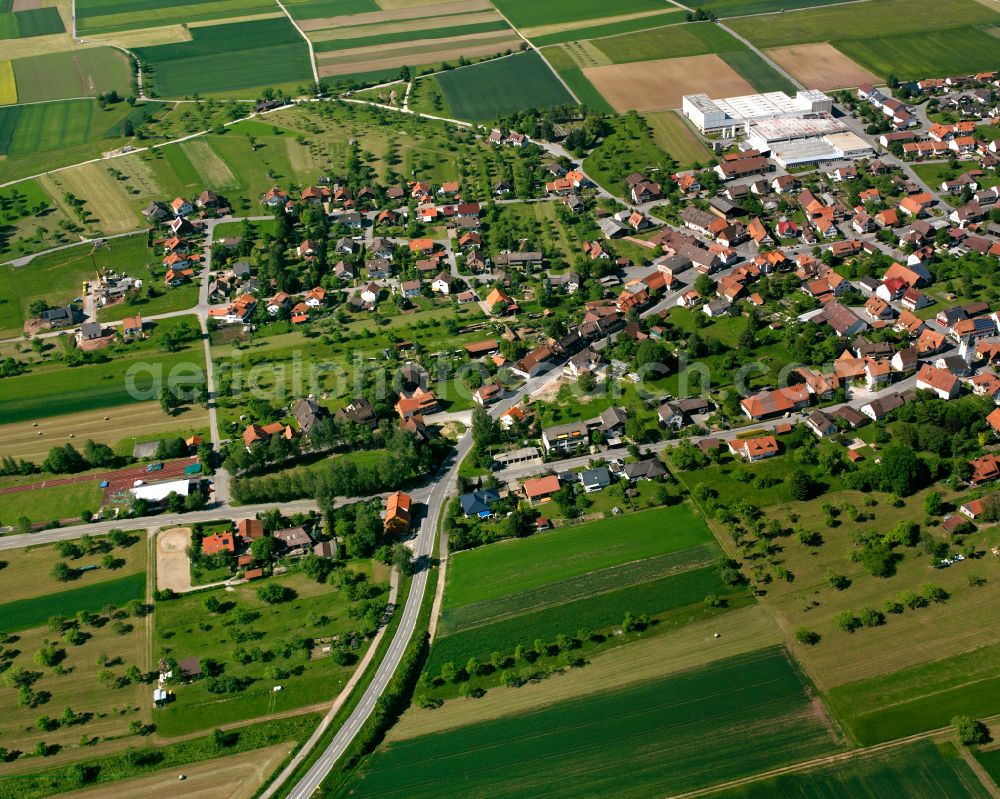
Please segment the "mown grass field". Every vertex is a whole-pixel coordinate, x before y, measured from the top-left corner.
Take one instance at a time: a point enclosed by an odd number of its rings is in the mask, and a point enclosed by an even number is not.
[[[998,60],[998,39],[978,27],[968,27],[837,41],[833,42],[834,46],[859,64],[878,75],[894,75],[903,80],[916,80],[927,74],[973,73],[994,68]]]
[[[251,89],[297,82],[310,82],[312,78],[307,45],[289,21],[283,18],[192,28],[192,41],[148,47],[135,48],[137,55],[153,67],[152,82],[159,95],[165,97],[182,97],[197,93],[206,94],[234,92],[252,95]]]
[[[144,598],[146,578],[144,571],[91,584],[6,603],[0,605],[0,617],[3,621],[5,631],[12,632],[40,626],[53,616],[73,616],[78,610],[97,611],[108,605],[121,606],[130,600]]]
[[[499,115],[529,108],[537,108],[564,103],[572,103],[573,99],[536,52],[531,51],[442,73],[436,77],[452,113],[458,118],[485,122]]]
[[[71,587],[75,589],[87,589],[143,571],[146,565],[145,531],[137,531],[130,534],[136,536],[136,542],[127,548],[114,548],[110,553],[122,563],[112,570],[100,568],[79,573],[78,578],[69,583],[59,583],[50,574],[52,565],[61,558],[54,545],[44,544],[3,551],[0,560],[4,565],[0,568],[4,589],[4,599],[9,601],[33,599],[51,593],[59,593]],[[74,568],[100,564],[103,555],[96,553],[65,561]],[[7,494],[0,501],[6,502],[12,495]],[[97,536],[94,541],[102,541],[105,537]],[[40,476],[33,476],[27,480],[41,479]]]
[[[602,631],[620,624],[627,613],[665,619],[675,610],[680,623],[688,623],[687,609],[702,610],[704,597],[709,594],[724,595],[728,590],[715,568],[710,566],[692,569],[634,585],[608,590],[548,607],[461,630],[435,640],[428,660],[427,671],[436,675],[442,664],[449,661],[464,665],[471,656],[486,662],[494,650],[510,656],[518,644],[530,647],[537,638],[550,643],[561,633],[573,637],[580,628]]]
[[[27,103],[95,96],[112,90],[123,96],[130,94],[131,69],[127,57],[119,51],[109,47],[96,47],[67,52],[58,52],[17,59],[13,62],[20,102]]]
[[[596,38],[627,33],[683,23],[686,18],[686,12],[669,10],[664,12],[636,17],[631,19],[611,20],[582,27],[567,27],[561,30],[533,35],[529,33],[529,37],[536,46],[541,47],[562,43],[584,41]]]
[[[88,510],[94,513],[99,509],[102,492],[96,481],[90,482],[55,486],[28,492],[21,492],[0,496],[0,524],[12,524],[19,518],[23,516],[34,522],[44,522],[67,519],[78,519],[83,511]]]
[[[990,794],[951,743],[935,744],[928,741],[921,741],[884,753],[859,757],[810,771],[799,772],[728,789],[722,792],[709,794],[705,799],[830,799],[845,797],[852,799],[986,799]]]
[[[690,506],[682,504],[633,514],[624,519],[614,518],[566,527],[525,538],[502,542],[455,554],[451,558],[444,604],[446,608],[484,601],[535,588],[603,568],[695,546],[712,540],[710,532]]]
[[[331,637],[358,629],[359,621],[348,616],[351,603],[340,589],[314,582],[300,572],[269,579],[293,590],[296,595],[291,601],[268,606],[255,593],[261,582],[238,586],[232,591],[215,589],[157,605],[153,653],[155,657],[168,656],[179,659],[192,656],[210,657],[225,665],[225,674],[250,681],[245,691],[224,695],[210,693],[202,680],[177,689],[177,701],[153,714],[160,733],[171,736],[313,704],[334,698],[353,672],[353,665],[339,666],[329,657],[310,658],[307,651],[296,649],[283,657],[284,643],[300,637]],[[268,663],[258,660],[241,666],[232,656],[237,649],[255,647],[275,653]],[[203,601],[212,595],[231,608],[214,616],[204,610]],[[255,616],[244,623],[226,625],[234,613],[233,603]],[[238,644],[226,630],[252,631],[252,639]],[[281,668],[288,676],[268,677],[269,663]],[[347,568],[374,575],[370,564],[353,564]],[[374,579],[386,580],[385,569],[379,568]],[[274,684],[282,684],[281,693],[271,692]],[[293,628],[289,628],[289,618],[297,619]]]
[[[763,48],[811,42],[829,41],[838,46],[845,40],[873,38],[972,26],[998,24],[1000,15],[986,5],[970,0],[881,0],[877,2],[858,3],[734,20],[728,23],[736,32]]]
[[[388,744],[362,769],[358,784],[368,798],[405,795],[412,798],[449,796],[560,797],[599,796],[636,799],[691,790],[835,750],[839,744],[784,651],[777,646],[625,689],[553,705],[542,710]]]
[[[547,0],[541,3],[534,0],[495,0],[495,6],[517,27],[532,27],[585,20],[637,12],[660,10],[665,6],[657,0],[623,0],[611,6],[600,0]]]
[[[77,22],[80,31],[84,33],[106,33],[178,23],[191,23],[271,12],[276,7],[265,0],[208,0],[204,2],[191,1],[139,0],[81,0],[76,4]]]
[[[673,112],[655,112],[644,115],[652,131],[653,141],[683,167],[689,167],[695,163],[705,164],[711,156],[711,152],[698,136],[679,115]]]
[[[881,676],[836,687],[829,691],[827,696],[832,709],[848,732],[862,745],[867,746],[929,730],[948,726],[953,715],[966,714],[975,717],[991,716],[1000,713],[1000,678],[995,670],[1000,654],[1000,643],[974,650]]]

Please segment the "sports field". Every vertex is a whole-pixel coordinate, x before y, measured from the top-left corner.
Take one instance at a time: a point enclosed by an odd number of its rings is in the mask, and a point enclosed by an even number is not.
[[[922,741],[881,753],[844,760],[832,765],[730,788],[722,792],[708,794],[705,799],[811,799],[843,797],[853,799],[987,799],[990,795],[975,774],[950,743],[937,744],[927,741]]]
[[[961,714],[984,717],[1000,713],[1000,678],[995,670],[1000,654],[1000,644],[994,644],[968,652],[923,664],[890,674],[859,681],[831,689],[827,694],[831,708],[851,735],[862,745],[869,745],[947,726],[954,715]]]
[[[450,560],[444,607],[453,607],[493,599],[577,576],[599,569],[691,547],[711,541],[711,534],[696,513],[686,503],[672,507],[655,509],[630,515],[626,525],[619,517],[568,527],[522,539],[516,539],[454,554]]]
[[[90,97],[113,90],[122,96],[129,94],[131,71],[127,57],[119,51],[108,47],[96,47],[67,52],[60,52],[17,59],[13,62],[20,102],[37,102],[69,98]]]
[[[98,611],[109,605],[120,606],[132,599],[144,599],[146,578],[144,571],[92,584],[50,593],[41,596],[0,604],[0,616],[4,621],[4,630],[8,632],[17,631],[39,626],[52,616],[71,616],[80,610]]]
[[[437,80],[454,115],[459,118],[485,122],[499,115],[529,108],[540,108],[575,101],[536,52],[530,51],[520,54],[446,72],[437,76]]]
[[[813,700],[783,650],[775,647],[628,688],[553,705],[541,710],[388,744],[363,769],[358,782],[366,797],[440,797],[442,785],[454,796],[553,797],[595,796],[636,799],[679,793],[836,750],[839,745],[817,700]]]
[[[711,152],[695,132],[688,125],[681,116],[671,111],[648,113],[645,117],[652,131],[653,138],[657,145],[674,159],[682,168],[689,167],[696,162],[704,164],[711,156]]]
[[[280,18],[192,28],[192,41],[148,47],[135,48],[136,55],[152,65],[154,73],[153,82],[157,92],[163,97],[182,97],[197,93],[207,94],[248,91],[257,87],[311,81],[312,75],[306,43],[286,18]]]

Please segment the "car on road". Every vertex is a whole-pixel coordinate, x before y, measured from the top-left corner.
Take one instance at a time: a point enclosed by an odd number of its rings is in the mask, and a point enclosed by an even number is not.
[[[148,472],[152,472],[161,470],[164,468],[164,464],[161,461],[157,463],[152,463],[147,465],[146,470]]]

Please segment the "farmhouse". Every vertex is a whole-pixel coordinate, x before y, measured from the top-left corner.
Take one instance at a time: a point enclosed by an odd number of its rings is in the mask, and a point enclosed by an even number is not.
[[[412,498],[407,494],[397,491],[387,497],[384,523],[385,531],[393,533],[404,533],[410,531]]]

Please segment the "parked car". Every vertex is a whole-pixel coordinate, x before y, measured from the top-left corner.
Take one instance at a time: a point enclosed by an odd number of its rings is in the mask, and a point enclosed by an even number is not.
[[[152,472],[161,470],[164,468],[164,464],[161,461],[157,463],[152,463],[147,465],[146,470],[148,472]]]

